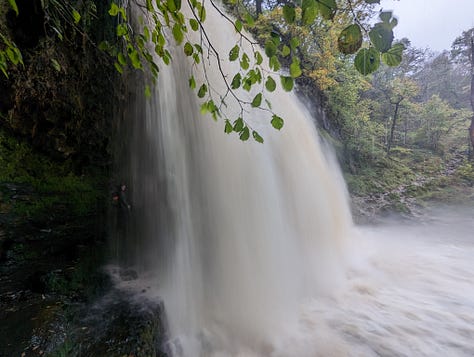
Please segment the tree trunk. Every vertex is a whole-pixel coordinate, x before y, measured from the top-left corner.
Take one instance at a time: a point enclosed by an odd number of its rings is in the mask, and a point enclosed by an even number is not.
[[[406,148],[407,143],[408,127],[408,121],[406,118],[404,121],[404,133],[403,144]]]
[[[398,113],[401,100],[400,102],[395,103],[395,108],[392,125],[391,127],[389,141],[388,139],[387,146],[387,154],[390,155],[390,151],[393,141],[394,133],[398,116]]]
[[[256,0],[256,12],[257,18],[261,13],[262,15],[262,4],[263,0]]]

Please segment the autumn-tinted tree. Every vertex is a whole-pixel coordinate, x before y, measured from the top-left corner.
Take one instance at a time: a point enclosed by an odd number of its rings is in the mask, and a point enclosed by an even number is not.
[[[469,70],[468,74],[470,78],[470,100],[471,106],[473,113],[471,121],[469,128],[469,135],[472,149],[471,150],[471,157],[474,150],[474,129],[474,28],[470,29],[470,30],[463,32],[463,34],[455,40],[453,44],[451,53],[453,58],[466,65]]]
[[[292,90],[295,79],[302,75],[298,51],[301,40],[295,37],[289,39],[290,46],[283,41],[281,34],[271,30],[262,50],[243,30],[253,27],[255,19],[249,11],[238,12],[235,19],[229,17],[214,0],[207,1],[191,0],[184,2],[177,0],[155,1],[151,0],[135,1],[141,12],[141,20],[133,17],[124,3],[111,1],[108,14],[116,19],[116,41],[103,42],[98,46],[115,58],[115,66],[119,73],[130,67],[136,70],[150,73],[151,81],[145,85],[145,95],[151,95],[150,87],[159,74],[160,67],[169,64],[172,60],[168,45],[177,44],[193,62],[192,68],[201,67],[203,71],[219,69],[225,88],[223,93],[213,92],[209,82],[205,79],[199,83],[191,73],[188,84],[202,101],[201,111],[209,113],[214,119],[223,118],[226,133],[236,133],[243,141],[252,137],[258,142],[263,142],[263,138],[249,126],[245,116],[249,109],[268,111],[272,112],[271,125],[277,129],[282,129],[285,120],[272,111],[270,104],[263,100],[265,93],[273,91],[278,82],[284,90]],[[362,23],[369,8],[380,0],[306,0],[301,2],[285,2],[284,6],[277,2],[275,6],[280,9],[286,24],[306,28],[319,25],[321,20],[330,21],[340,12],[351,12],[353,23],[342,29],[337,39],[338,49],[343,54],[355,54],[355,66],[364,75],[376,70],[381,62],[394,66],[400,63],[404,45],[393,43],[393,29],[397,22],[390,12],[382,12],[375,24]],[[48,24],[48,32],[57,35],[60,41],[64,36],[62,29],[77,32],[88,38],[82,26],[90,10],[83,7],[83,1],[72,2],[64,0],[44,0],[41,6],[49,6],[52,13],[56,13],[59,26],[55,23]],[[204,25],[209,7],[213,8],[235,28],[238,38],[229,53],[220,53],[216,50]],[[8,65],[21,65],[22,57],[16,45],[0,29],[0,70],[8,76]],[[220,65],[223,58],[240,63],[240,69],[232,75],[221,72]],[[234,100],[242,108],[237,118],[225,118],[226,101]],[[239,95],[239,90],[249,91],[256,86],[263,89],[250,101]],[[281,73],[280,54],[288,56],[289,74]],[[18,16],[19,11],[16,0],[8,0],[12,12]],[[198,41],[187,39],[190,32],[199,32]],[[258,1],[258,13],[266,10],[262,2]],[[232,6],[238,5],[236,0],[228,0]],[[365,5],[360,12],[357,5]],[[251,48],[242,46],[245,41]]]

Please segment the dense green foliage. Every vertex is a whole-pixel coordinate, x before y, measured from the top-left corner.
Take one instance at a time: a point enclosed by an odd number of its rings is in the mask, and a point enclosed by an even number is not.
[[[348,175],[373,174],[374,180],[382,180],[384,172],[400,171],[402,176],[394,174],[395,182],[402,183],[402,177],[412,180],[418,154],[428,152],[444,161],[468,149],[465,132],[471,113],[469,106],[470,56],[468,31],[456,41],[452,51],[435,55],[412,47],[407,39],[394,43],[393,28],[398,22],[389,12],[378,13],[378,22],[372,23],[374,1],[360,0],[355,1],[313,0],[297,2],[263,1],[229,1],[225,4],[234,17],[226,16],[214,2],[205,3],[195,0],[184,3],[174,0],[144,2],[140,14],[136,19],[122,3],[112,1],[107,4],[90,1],[73,3],[59,0],[41,2],[47,40],[39,42],[42,55],[40,59],[49,71],[45,78],[38,78],[37,57],[24,58],[20,63],[20,53],[13,49],[12,33],[3,26],[0,30],[11,44],[1,44],[3,68],[27,74],[16,86],[15,111],[3,112],[3,120],[15,129],[21,119],[21,134],[34,138],[42,129],[45,137],[57,136],[52,141],[65,158],[72,157],[85,148],[83,138],[92,136],[91,142],[102,145],[99,151],[104,152],[107,146],[103,133],[93,138],[98,131],[87,114],[97,112],[94,102],[84,107],[83,90],[72,95],[60,112],[72,109],[71,120],[66,121],[42,106],[39,111],[47,113],[46,121],[36,119],[31,110],[19,110],[29,97],[40,96],[40,102],[47,102],[45,96],[56,98],[63,87],[51,92],[50,85],[41,87],[41,83],[59,82],[77,68],[80,63],[68,63],[59,53],[67,43],[80,50],[96,46],[113,58],[115,70],[126,73],[129,68],[151,74],[145,87],[145,94],[149,95],[162,66],[169,64],[172,59],[168,47],[172,41],[179,45],[190,59],[191,74],[189,84],[201,101],[201,111],[223,121],[225,133],[237,133],[241,140],[253,139],[261,144],[265,139],[248,125],[245,116],[250,109],[271,112],[271,125],[278,130],[284,128],[285,119],[273,112],[265,95],[280,86],[285,90],[292,90],[295,86],[309,97],[322,94],[329,117],[329,130],[338,140],[338,154]],[[238,39],[228,53],[217,53],[205,29],[206,6],[212,6],[234,26]],[[220,70],[219,63],[223,59],[239,63],[239,70],[230,77],[221,72],[226,89],[224,93],[216,92],[205,78],[201,83],[193,74],[198,66],[206,72],[212,67]],[[232,118],[225,115],[225,102],[235,100],[241,107],[240,117]],[[244,100],[239,95],[238,88],[248,91],[255,87],[259,88],[251,100]],[[16,7],[17,1],[10,0],[10,15],[19,16]],[[201,40],[195,44],[188,35],[192,32],[199,32]],[[83,73],[78,73],[79,82],[92,83]],[[245,30],[250,30],[256,39],[256,44],[247,36]],[[92,69],[83,63],[86,56],[80,59],[82,68]],[[80,138],[79,142],[69,142],[71,137]],[[404,168],[389,162],[403,162]],[[39,84],[31,86],[25,78]],[[17,58],[17,70],[11,67]],[[84,98],[94,97],[89,92]],[[51,130],[51,124],[60,130]],[[247,41],[251,47],[242,46]],[[387,178],[387,188],[392,180]],[[98,151],[86,149],[89,153]]]
[[[320,96],[321,90],[329,120],[321,124],[338,139],[334,142],[352,194],[363,195],[388,192],[402,188],[405,195],[419,195],[429,197],[426,190],[436,191],[437,186],[470,186],[473,179],[468,160],[469,142],[466,132],[472,113],[469,102],[470,80],[470,58],[465,33],[462,42],[459,38],[453,46],[453,50],[437,54],[412,47],[407,39],[403,39],[386,52],[386,61],[391,61],[391,55],[397,56],[404,47],[403,56],[395,67],[382,63],[376,72],[365,76],[352,65],[354,55],[341,55],[341,47],[350,46],[340,40],[340,32],[358,39],[358,28],[354,26],[352,17],[344,12],[337,13],[332,21],[320,20],[317,24],[303,28],[286,23],[284,10],[277,6],[265,9],[251,30],[262,45],[268,40],[270,31],[277,31],[282,39],[282,44],[288,46],[292,38],[303,39],[298,47],[296,55],[303,74],[297,80],[298,90],[308,98]],[[280,62],[287,66],[291,63],[281,51],[278,55]],[[249,1],[248,9],[252,9],[253,3]]]
[[[8,77],[0,75],[0,127],[28,139],[35,147],[57,159],[72,159],[77,173],[89,165],[104,166],[108,165],[109,145],[112,125],[113,103],[117,98],[114,86],[118,77],[109,58],[97,48],[96,43],[113,35],[112,19],[105,15],[109,6],[101,1],[90,0],[78,3],[75,9],[70,3],[59,0],[40,1],[36,0],[17,0],[18,12],[11,10],[4,3],[0,10],[0,33],[21,51],[22,62],[15,66],[8,65]],[[0,49],[9,53],[10,50],[0,44]]]
[[[63,162],[55,162],[45,155],[38,153],[26,141],[20,141],[16,138],[0,130],[0,181],[2,189],[5,184],[13,184],[22,186],[31,192],[31,197],[25,200],[13,200],[9,203],[4,199],[6,205],[10,204],[12,207],[2,206],[3,211],[13,210],[14,213],[28,219],[37,220],[49,219],[55,214],[59,213],[69,216],[97,215],[101,209],[102,203],[106,201],[103,184],[107,180],[100,174],[78,175],[74,173],[74,166],[71,160]]]
[[[211,1],[207,4],[197,0],[193,0],[183,3],[179,0],[154,1],[148,0],[138,4],[142,13],[136,18],[123,3],[111,1],[108,13],[115,21],[116,38],[100,42],[99,47],[115,59],[115,67],[121,74],[129,67],[151,74],[151,81],[145,85],[145,95],[151,95],[150,85],[155,82],[161,66],[170,64],[172,58],[167,46],[172,41],[182,47],[184,52],[192,61],[191,68],[201,67],[204,72],[214,66],[219,69],[226,89],[223,93],[214,91],[206,76],[202,82],[196,83],[196,77],[191,73],[188,84],[202,100],[201,111],[210,114],[214,119],[223,118],[226,133],[236,132],[242,141],[248,140],[251,134],[256,141],[262,143],[264,139],[247,123],[246,114],[250,108],[272,113],[271,125],[277,129],[282,129],[285,120],[272,110],[271,104],[265,97],[265,93],[274,91],[278,82],[284,90],[291,91],[294,86],[294,80],[302,75],[300,58],[298,54],[301,37],[294,36],[283,38],[281,31],[269,30],[263,45],[264,51],[245,35],[244,29],[252,29],[256,17],[262,9],[262,1],[258,2],[260,10],[255,13],[237,1],[230,1],[230,5],[239,7],[234,20],[226,16],[215,2]],[[305,0],[271,4],[265,4],[265,8],[279,9],[285,26],[306,29],[331,21],[340,14],[344,14],[355,23],[339,31],[338,37],[334,39],[340,52],[346,54],[356,53],[354,66],[363,74],[374,72],[382,61],[390,66],[400,64],[403,45],[393,44],[393,28],[398,23],[389,11],[380,14],[380,21],[372,25],[361,22],[365,15],[377,0],[352,1],[320,0]],[[49,0],[41,3],[42,11],[47,12],[48,25],[61,41],[79,34],[90,40],[90,28],[98,14],[96,2],[91,0],[84,2],[70,2],[62,0]],[[204,25],[206,18],[206,10],[209,6],[214,8],[233,25],[238,37],[229,54],[219,53],[215,48]],[[0,67],[6,76],[9,62],[15,65],[21,65],[21,54],[13,41],[5,42],[0,48]],[[237,73],[229,75],[221,72],[221,59],[226,57],[231,61],[239,61],[240,67]],[[242,108],[237,118],[227,117],[225,109],[229,101],[234,101]],[[258,92],[250,102],[237,91],[240,87],[249,92],[253,88],[258,88]],[[51,64],[57,71],[61,71],[61,64],[55,56],[50,56]],[[12,11],[18,16],[21,11],[17,5],[17,0],[9,0]],[[189,32],[198,32],[200,40],[195,43],[187,37]],[[287,66],[290,73],[281,73],[282,65]],[[244,49],[243,43],[250,44],[250,51]],[[169,29],[173,39],[166,35]]]

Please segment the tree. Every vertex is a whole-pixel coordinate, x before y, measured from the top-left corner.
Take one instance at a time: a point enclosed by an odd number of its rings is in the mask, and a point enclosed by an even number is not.
[[[235,100],[241,108],[240,115],[236,118],[224,119],[226,133],[236,132],[242,140],[248,140],[251,134],[256,141],[263,142],[263,138],[248,124],[245,116],[248,108],[272,112],[271,126],[279,130],[285,121],[262,99],[266,91],[274,91],[277,77],[284,90],[292,90],[295,81],[302,73],[298,56],[299,41],[296,37],[289,40],[290,46],[285,45],[279,33],[271,31],[264,44],[264,51],[244,33],[244,28],[252,28],[255,18],[246,10],[234,19],[227,16],[213,0],[206,2],[195,0],[173,0],[159,1],[145,0],[138,5],[145,21],[133,18],[122,4],[112,1],[108,14],[116,19],[117,42],[103,42],[98,46],[115,58],[115,68],[122,73],[127,67],[151,73],[151,81],[145,85],[145,94],[150,96],[150,88],[159,74],[160,67],[169,64],[172,60],[168,47],[171,41],[182,47],[184,53],[194,61],[193,67],[201,66],[204,71],[208,70],[209,57],[214,59],[213,65],[219,69],[226,89],[224,93],[214,93],[207,80],[198,83],[192,74],[189,79],[189,85],[203,101],[201,107],[202,111],[210,113],[215,119],[225,118],[225,100]],[[303,28],[317,25],[321,19],[331,21],[338,12],[348,12],[354,15],[353,22],[341,31],[337,39],[338,48],[341,53],[355,56],[355,66],[364,75],[376,70],[381,62],[394,66],[400,63],[404,45],[393,44],[393,29],[397,22],[390,12],[381,12],[380,21],[372,25],[363,24],[367,10],[380,0],[345,0],[338,3],[334,0],[306,0],[301,3],[288,1],[283,6],[277,1],[275,6],[281,9],[285,21],[289,26],[294,24]],[[206,10],[210,5],[234,26],[239,38],[228,54],[219,53],[210,40],[205,26]],[[81,25],[86,17],[82,1],[72,2],[64,0],[46,0],[41,3],[60,8],[59,20],[72,30],[81,33]],[[7,76],[9,63],[21,65],[21,54],[15,44],[4,39],[0,49],[0,68]],[[221,72],[220,63],[226,56],[229,61],[240,61],[240,70],[231,77]],[[250,101],[243,99],[236,90],[241,88],[247,91],[265,82],[262,90]],[[278,55],[289,50],[289,75],[280,73],[281,64]],[[190,31],[199,32],[201,40],[195,43],[186,39]],[[11,8],[17,15],[20,10],[15,0],[8,0]],[[50,32],[56,31],[60,40],[62,35],[55,24],[49,24]],[[268,73],[262,65],[265,55],[272,72]],[[250,44],[250,52],[243,49],[242,42]],[[265,10],[260,0],[257,12]],[[172,34],[172,38],[167,37],[167,29]],[[236,5],[236,0],[230,0],[230,4]],[[361,12],[356,6],[363,6]]]
[[[418,87],[415,82],[410,79],[406,77],[397,77],[390,83],[385,94],[390,103],[391,106],[393,106],[393,112],[392,121],[391,125],[390,132],[387,142],[387,154],[390,154],[390,152],[393,142],[395,130],[399,117],[400,112],[400,108],[403,101],[409,101],[416,95],[418,91]]]
[[[465,32],[453,42],[452,49],[451,53],[453,58],[461,63],[466,64],[469,69],[468,73],[470,78],[470,100],[471,106],[473,113],[470,124],[469,129],[469,134],[471,145],[471,157],[473,157],[474,147],[474,28],[473,28]]]

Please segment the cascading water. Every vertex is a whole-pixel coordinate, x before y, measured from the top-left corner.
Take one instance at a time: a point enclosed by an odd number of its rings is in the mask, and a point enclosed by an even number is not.
[[[325,292],[343,276],[340,264],[344,241],[351,223],[343,182],[339,174],[324,155],[313,123],[301,104],[292,94],[277,92],[269,98],[275,111],[287,121],[283,130],[279,133],[269,125],[271,117],[262,111],[257,116],[247,118],[265,139],[265,143],[243,142],[236,136],[227,136],[223,131],[223,124],[201,116],[196,96],[189,88],[190,64],[179,47],[172,55],[172,65],[161,70],[155,95],[146,104],[146,110],[134,120],[128,167],[134,205],[132,235],[137,237],[140,248],[130,248],[142,269],[158,272],[159,294],[163,297],[172,335],[179,337],[186,355],[197,355],[193,345],[199,334],[208,332],[217,338],[215,345],[255,345],[269,343],[277,330],[285,328],[296,318],[300,301],[318,292]],[[207,29],[220,29],[211,32],[213,44],[223,53],[227,53],[238,38],[230,24],[216,13],[210,12],[205,24]],[[206,74],[215,89],[222,89],[222,78],[217,70],[209,70]],[[235,69],[223,64],[226,76]],[[250,102],[254,94],[241,92]],[[227,111],[238,117],[238,107]]]
[[[277,91],[269,97],[275,112],[285,118],[285,127],[279,132],[269,126],[270,118],[260,112],[255,117],[246,117],[265,139],[265,143],[241,142],[236,135],[225,135],[222,124],[201,115],[197,98],[187,85],[191,66],[180,48],[172,52],[173,61],[169,67],[163,67],[153,96],[150,100],[138,99],[127,108],[126,148],[119,157],[122,173],[131,188],[133,210],[120,244],[127,254],[120,254],[122,263],[137,269],[150,296],[158,296],[163,299],[169,325],[170,349],[178,356],[367,356],[384,354],[384,348],[397,340],[383,329],[377,330],[378,317],[369,306],[385,304],[372,290],[384,285],[367,278],[367,287],[356,278],[367,270],[346,269],[348,245],[355,235],[347,203],[346,192],[340,173],[330,154],[325,154],[310,116],[294,95]],[[206,26],[218,51],[226,54],[235,43],[236,35],[233,28],[209,7]],[[216,69],[206,73],[216,91],[222,90],[222,80]],[[409,348],[406,355],[429,355],[437,350],[420,349],[411,354]],[[395,296],[416,300],[419,295],[394,292]],[[417,316],[415,311],[421,304],[416,302],[409,312],[424,322],[425,315]],[[235,73],[235,67],[223,63],[225,74]],[[238,108],[228,108],[237,117]],[[389,349],[388,355],[396,355],[396,349]],[[344,292],[335,294],[340,286]],[[472,326],[466,333],[473,334]],[[250,101],[254,94],[247,93]]]

